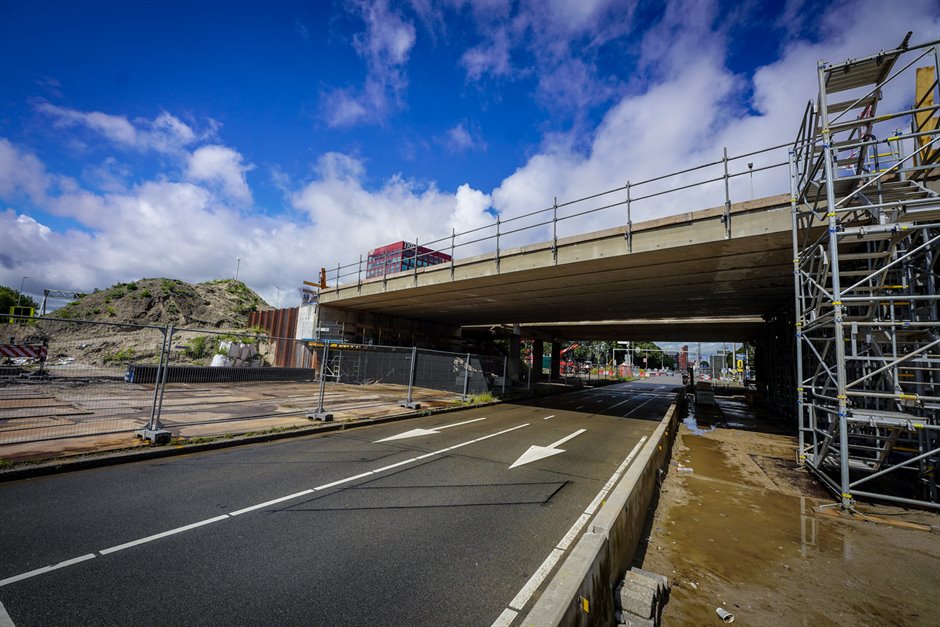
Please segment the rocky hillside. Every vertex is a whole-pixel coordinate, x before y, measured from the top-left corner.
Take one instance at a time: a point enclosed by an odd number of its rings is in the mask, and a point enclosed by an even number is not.
[[[233,280],[217,280],[193,285],[174,279],[154,278],[128,283],[118,283],[110,288],[87,295],[50,314],[51,317],[137,324],[173,325],[180,327],[240,329],[247,326],[249,312],[268,307],[266,302],[242,282]]]
[[[5,325],[6,341],[12,339],[13,343],[33,344],[48,341],[50,364],[76,362],[91,367],[121,368],[128,363],[155,363],[159,358],[162,335],[160,331],[146,326],[164,327],[171,324],[178,329],[173,340],[173,363],[207,365],[223,340],[248,341],[230,332],[248,328],[248,312],[270,307],[241,281],[219,280],[192,285],[175,279],[156,278],[117,284],[107,289],[93,292],[47,315],[55,320],[38,319],[26,324]],[[222,334],[181,331],[180,328],[230,331]],[[104,322],[109,324],[88,324],[82,321]],[[257,335],[249,330],[248,337]]]

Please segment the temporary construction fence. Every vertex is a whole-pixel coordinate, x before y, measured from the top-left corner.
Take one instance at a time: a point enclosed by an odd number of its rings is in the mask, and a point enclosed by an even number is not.
[[[252,430],[300,422],[335,409],[360,408],[394,399],[402,405],[415,406],[418,400],[466,397],[487,391],[500,392],[506,390],[506,358],[462,353],[452,353],[409,347],[313,343],[292,338],[273,338],[253,330],[228,331],[46,318],[13,317],[13,321],[0,326],[5,349],[0,362],[0,445],[109,434],[135,433],[158,441],[182,428],[231,422],[220,432],[244,430],[245,421],[252,422]],[[279,350],[290,350],[292,367],[273,367]],[[350,390],[362,390],[350,404]]]

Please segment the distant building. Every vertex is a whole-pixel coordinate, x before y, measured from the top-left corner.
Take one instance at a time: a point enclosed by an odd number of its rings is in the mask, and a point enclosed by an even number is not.
[[[418,268],[431,266],[451,261],[452,256],[404,241],[400,241],[370,251],[367,259],[366,278],[379,277],[399,272],[415,269],[416,264]]]
[[[689,365],[688,360],[688,346],[686,345],[681,347],[676,359],[677,365],[677,369],[681,371],[685,371]]]

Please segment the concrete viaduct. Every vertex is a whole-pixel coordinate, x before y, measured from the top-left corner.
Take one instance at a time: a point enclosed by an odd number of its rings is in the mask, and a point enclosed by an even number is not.
[[[342,327],[346,340],[384,344],[449,346],[511,330],[513,340],[538,339],[555,342],[582,339],[725,341],[757,341],[768,332],[768,321],[793,308],[792,217],[789,196],[781,195],[707,209],[632,224],[628,237],[628,226],[618,227],[478,256],[380,278],[360,279],[321,291],[317,325]]]

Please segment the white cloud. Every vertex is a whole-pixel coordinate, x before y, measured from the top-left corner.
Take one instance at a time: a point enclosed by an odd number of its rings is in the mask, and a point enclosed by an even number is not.
[[[136,146],[138,141],[137,130],[126,117],[111,115],[100,112],[83,112],[73,109],[62,107],[46,102],[40,102],[37,106],[37,110],[54,118],[54,123],[60,127],[84,126],[91,130],[101,134],[113,142],[129,146]]]
[[[461,58],[461,64],[466,71],[468,81],[480,81],[484,76],[505,77],[513,74],[511,59],[508,28],[499,28],[494,30],[486,40],[464,52]]]
[[[365,171],[361,162],[347,155],[330,153],[321,158],[317,166],[318,178],[304,186],[292,198],[294,207],[306,213],[318,229],[318,254],[345,263],[354,259],[356,249],[364,253],[373,247],[400,240],[414,241],[417,236],[424,243],[434,240],[449,239],[452,227],[460,231],[488,224],[492,218],[487,212],[491,197],[464,184],[454,193],[443,192],[434,185],[423,185],[394,175],[377,190],[366,190],[362,181]],[[467,248],[461,254],[465,254],[471,249]]]
[[[232,200],[246,205],[252,203],[252,195],[245,177],[245,173],[253,168],[253,164],[244,164],[242,155],[230,148],[220,145],[202,146],[192,153],[188,160],[186,175],[188,179],[220,186],[225,196]]]
[[[388,0],[380,0],[370,3],[360,1],[353,4],[353,8],[365,23],[366,30],[353,37],[353,46],[359,56],[365,60],[367,72],[362,88],[329,89],[323,96],[322,103],[327,124],[332,127],[350,126],[362,123],[382,123],[392,109],[403,106],[403,94],[408,84],[405,68],[416,39],[415,27],[399,13],[389,8]]]
[[[190,145],[197,141],[208,139],[214,136],[219,126],[214,120],[209,120],[205,131],[199,135],[188,125],[176,117],[166,112],[161,112],[153,121],[141,118],[132,122],[126,116],[114,115],[96,111],[88,112],[52,104],[45,101],[40,101],[35,105],[38,111],[52,118],[55,125],[61,128],[81,127],[103,136],[110,141],[124,148],[142,151],[154,151],[167,154],[180,154]]]
[[[848,15],[835,8],[823,16],[825,36],[818,42],[790,41],[776,61],[757,70],[752,78],[733,74],[726,66],[726,36],[708,26],[714,22],[713,8],[703,3],[673,3],[668,6],[661,24],[653,25],[644,42],[643,60],[649,75],[642,90],[620,97],[591,132],[587,150],[569,134],[547,138],[540,150],[492,191],[494,207],[505,217],[552,206],[553,196],[565,201],[720,159],[725,145],[732,156],[794,140],[806,102],[817,94],[816,64],[819,59],[834,61],[873,52],[869,33],[876,25],[885,49],[897,44],[913,22],[926,34],[940,30],[936,9],[924,3],[911,3],[910,10],[901,13],[891,4],[873,3]],[[724,185],[720,182],[633,203],[632,220],[636,221],[723,204]],[[625,223],[625,207],[621,206],[570,221],[560,226],[560,233],[576,233]],[[688,183],[721,176],[720,165],[631,190],[633,197],[678,187]],[[754,197],[785,193],[789,190],[785,167],[753,175]],[[757,167],[786,160],[785,148],[771,155],[758,155],[730,164],[731,173],[746,172],[748,160]],[[745,175],[731,181],[732,202],[751,198],[751,178]],[[625,199],[624,191],[578,206],[583,210]],[[901,77],[901,93],[912,92],[913,80]],[[671,37],[677,46],[663,53],[662,37]],[[753,95],[750,110],[740,101],[750,91]]]
[[[44,166],[36,156],[19,148],[4,138],[0,138],[0,199],[11,201],[23,194],[34,202],[39,202],[43,200],[50,182]]]
[[[485,151],[487,146],[478,129],[474,128],[465,122],[461,122],[448,130],[443,140],[445,147],[450,151],[456,153],[471,151]]]

